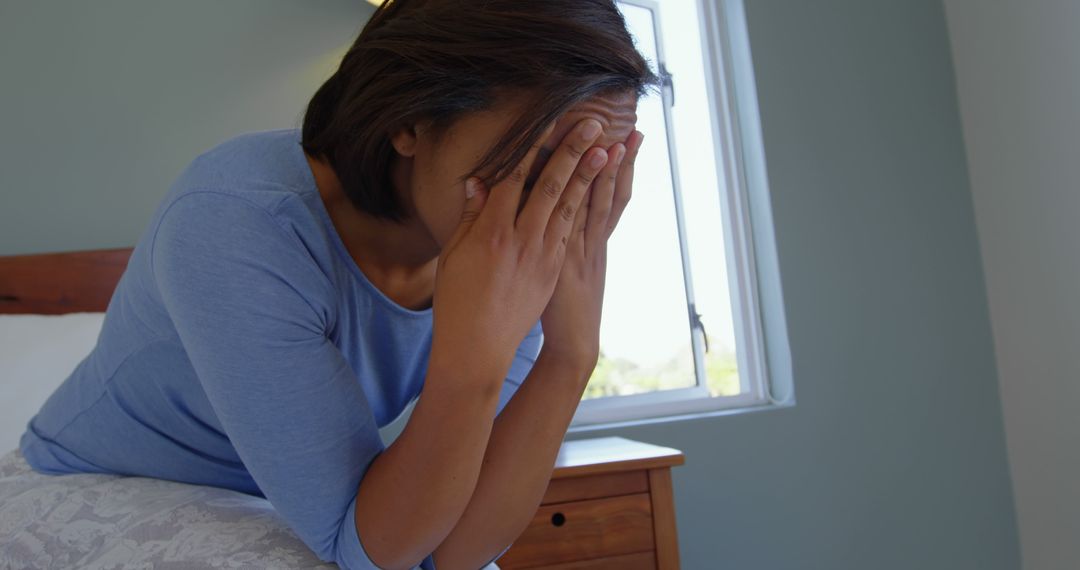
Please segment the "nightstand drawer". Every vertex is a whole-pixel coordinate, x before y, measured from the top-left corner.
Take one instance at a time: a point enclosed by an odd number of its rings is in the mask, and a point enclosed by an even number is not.
[[[544,505],[539,508],[531,523],[506,554],[499,559],[498,564],[516,568],[524,568],[600,558],[650,551],[654,550],[654,533],[650,495],[646,492],[631,495]]]
[[[647,472],[643,470],[556,479],[552,479],[542,500],[542,505],[641,493],[649,493],[649,485]]]

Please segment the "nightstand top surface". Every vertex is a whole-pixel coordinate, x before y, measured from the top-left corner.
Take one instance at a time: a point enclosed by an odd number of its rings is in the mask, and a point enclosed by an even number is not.
[[[558,454],[552,478],[569,477],[608,472],[667,467],[684,464],[685,460],[683,453],[677,449],[644,443],[620,437],[603,437],[578,440],[564,441]]]

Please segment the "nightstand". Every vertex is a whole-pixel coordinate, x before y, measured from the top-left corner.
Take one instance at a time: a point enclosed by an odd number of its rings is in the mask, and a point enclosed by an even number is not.
[[[619,437],[607,437],[563,442],[549,485],[534,519],[507,552],[495,562],[501,570],[530,569],[561,570],[678,570],[679,562],[673,495],[670,468],[684,463],[684,454],[678,450],[639,442]]]

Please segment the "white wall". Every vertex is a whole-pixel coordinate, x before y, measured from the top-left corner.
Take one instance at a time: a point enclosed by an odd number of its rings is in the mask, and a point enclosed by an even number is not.
[[[1080,568],[1080,338],[1080,2],[1068,0],[945,0],[957,80],[976,216],[986,274],[1021,543],[1023,566],[1028,570]]]

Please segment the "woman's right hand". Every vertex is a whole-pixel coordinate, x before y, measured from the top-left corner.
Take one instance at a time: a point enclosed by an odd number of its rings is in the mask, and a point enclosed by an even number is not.
[[[429,367],[444,367],[461,383],[477,382],[480,388],[498,390],[519,345],[546,307],[559,277],[575,215],[593,179],[608,160],[604,148],[590,148],[602,131],[600,123],[591,118],[579,122],[563,139],[539,175],[519,215],[523,187],[541,144],[552,132],[552,124],[510,174],[488,191],[473,177],[466,182],[467,201],[458,227],[439,255],[433,301],[433,339]]]

